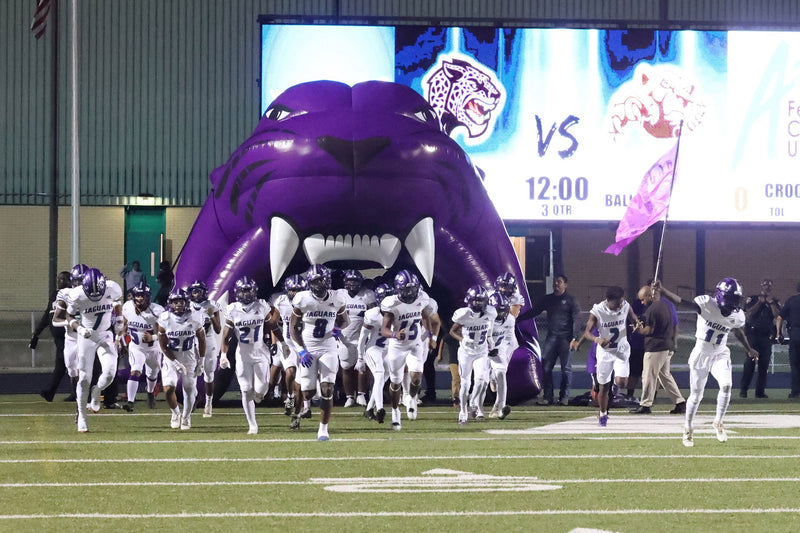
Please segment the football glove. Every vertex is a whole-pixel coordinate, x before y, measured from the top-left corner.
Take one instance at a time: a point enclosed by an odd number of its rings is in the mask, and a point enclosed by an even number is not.
[[[219,367],[222,369],[228,369],[231,367],[230,362],[226,354],[221,352],[219,362]]]
[[[173,360],[172,362],[174,367],[176,371],[179,375],[185,375],[187,371],[187,370],[184,364],[177,360]]]
[[[365,361],[363,358],[359,358],[355,366],[355,370],[360,374],[365,372],[366,366]]]
[[[91,337],[92,333],[92,330],[84,327],[85,326],[79,325],[77,331],[78,335],[87,338]]]
[[[313,361],[313,356],[306,350],[304,349],[299,352],[300,360],[300,364],[305,368],[311,368]]]
[[[205,357],[201,357],[199,358],[198,358],[194,373],[195,377],[198,377],[203,373]]]
[[[334,327],[331,334],[333,338],[334,338],[338,340],[342,337],[342,331],[339,327]]]

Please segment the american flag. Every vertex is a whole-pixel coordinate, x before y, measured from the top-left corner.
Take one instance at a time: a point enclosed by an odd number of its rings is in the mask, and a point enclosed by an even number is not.
[[[37,40],[44,35],[46,29],[47,19],[50,12],[51,4],[51,0],[36,0],[36,8],[30,28]]]

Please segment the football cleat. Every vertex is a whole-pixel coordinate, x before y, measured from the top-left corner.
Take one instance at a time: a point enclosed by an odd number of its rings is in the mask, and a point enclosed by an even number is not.
[[[153,409],[155,409],[156,405],[155,401],[155,397],[154,393],[147,393],[147,396],[148,408]]]
[[[291,416],[293,411],[295,407],[295,403],[294,398],[288,396],[284,402],[284,414],[287,416]]]
[[[291,422],[289,428],[292,430],[296,430],[300,428],[300,416],[298,415],[292,415],[291,418]]]
[[[364,394],[358,394],[356,400],[356,404],[360,406],[366,407],[367,403],[366,398]]]
[[[502,408],[501,413],[498,417],[501,420],[505,419],[511,411],[511,407],[507,405]]]
[[[488,416],[488,418],[496,418],[499,416],[499,412],[496,405],[494,405]]]
[[[486,418],[484,414],[481,410],[476,410],[475,415],[476,422],[477,421],[482,422],[486,420]]]
[[[211,402],[207,401],[205,404],[203,411],[203,418],[211,418],[213,415],[213,406]]]
[[[173,429],[179,429],[181,426],[181,417],[179,412],[174,412],[171,414],[170,427]]]
[[[329,440],[329,434],[326,428],[320,427],[318,430],[317,436],[317,440],[320,441],[325,441]]]
[[[100,389],[96,385],[91,388],[90,396],[90,400],[88,404],[87,403],[87,408],[94,413],[98,413],[101,407],[100,402]]]
[[[383,424],[384,422],[386,412],[384,408],[382,408],[377,411],[376,415],[376,419],[379,424]]]
[[[77,431],[80,433],[84,433],[88,432],[88,427],[87,422],[85,417],[83,416],[78,415],[77,422]]]
[[[722,443],[727,441],[727,434],[722,421],[718,422],[713,422],[712,425],[716,433],[716,437],[718,441]]]
[[[407,418],[410,420],[417,420],[418,410],[416,407],[407,407]],[[413,406],[413,403],[415,403],[413,399],[411,401]]]
[[[305,418],[310,419],[312,416],[310,408],[305,408],[300,412],[299,417],[301,418]]]
[[[392,422],[392,429],[396,431],[401,431],[402,429],[402,427],[401,422]]]
[[[250,435],[258,434],[258,426],[256,425],[250,425],[247,434]]]
[[[344,408],[348,408],[355,407],[356,403],[353,397],[351,395],[349,398],[348,396],[344,405]]]
[[[134,411],[134,403],[133,401],[129,401],[124,404],[123,403],[123,408],[125,411],[130,413]]]
[[[181,417],[180,424],[180,429],[183,430],[187,430],[191,429],[191,414],[182,419]]]
[[[376,419],[374,408],[369,408],[371,409],[366,409],[364,410],[364,414],[363,416],[369,420],[373,420]]]
[[[685,429],[685,430],[682,437],[682,442],[685,447],[693,447],[694,443],[693,442],[693,431],[691,430]]]
[[[608,419],[608,415],[606,414],[602,415],[598,414],[598,422],[600,427],[606,427],[607,425]]]
[[[463,426],[467,424],[468,422],[468,414],[460,411],[458,419],[458,424],[459,426]]]

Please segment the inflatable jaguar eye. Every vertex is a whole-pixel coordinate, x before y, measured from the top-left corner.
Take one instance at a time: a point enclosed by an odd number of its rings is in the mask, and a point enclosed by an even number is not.
[[[280,121],[288,117],[292,113],[291,109],[283,105],[279,104],[274,104],[269,107],[265,113],[265,115],[268,119],[276,121]]]

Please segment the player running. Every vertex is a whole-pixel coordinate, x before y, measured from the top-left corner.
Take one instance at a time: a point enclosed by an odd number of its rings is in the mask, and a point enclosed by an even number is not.
[[[376,305],[376,298],[372,291],[363,287],[363,275],[357,270],[344,270],[344,288],[338,291],[344,299],[349,322],[341,331],[339,352],[340,364],[342,372],[342,385],[346,394],[345,408],[352,407],[357,405],[366,406],[366,385],[368,378],[364,371],[358,372],[355,368],[357,360],[364,355],[358,352],[358,343],[365,312]],[[357,387],[358,389],[357,400],[353,397]]]
[[[154,392],[161,365],[162,353],[156,342],[156,334],[158,326],[158,319],[164,312],[164,308],[156,303],[151,302],[151,290],[145,281],[141,281],[130,290],[132,299],[125,302],[122,307],[122,313],[124,320],[124,325],[123,339],[129,339],[127,346],[130,372],[127,384],[127,403],[122,406],[128,412],[133,412],[136,393],[137,393],[142,372],[146,368],[146,387],[149,409],[155,408],[155,399]]]
[[[383,323],[383,313],[380,307],[374,307],[366,310],[358,343],[358,350],[359,356],[356,366],[359,371],[366,366],[371,371],[374,381],[369,401],[365,408],[365,416],[370,419],[376,419],[381,425],[384,421],[385,415],[383,392],[388,372],[386,356],[387,352],[387,338],[380,333]],[[376,300],[380,303],[393,294],[393,290],[386,284],[381,284],[376,287],[374,292]]]
[[[193,312],[200,313],[204,320],[204,327],[206,342],[206,348],[204,353],[199,353],[201,370],[204,377],[205,402],[203,412],[203,418],[212,418],[213,410],[213,400],[215,372],[217,367],[217,358],[219,349],[217,336],[221,331],[220,314],[220,308],[217,302],[208,298],[208,287],[203,281],[196,280],[187,288],[190,299],[190,305]]]

